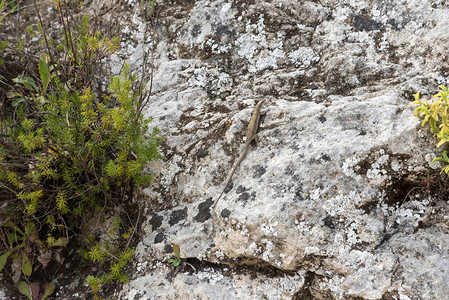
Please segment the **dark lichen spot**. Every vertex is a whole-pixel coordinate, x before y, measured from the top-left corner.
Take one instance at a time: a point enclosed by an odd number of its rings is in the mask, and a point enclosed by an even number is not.
[[[152,229],[153,231],[160,227],[162,223],[163,219],[163,217],[155,214],[150,220],[149,222],[152,226]]]
[[[192,29],[191,34],[193,38],[195,38],[200,34],[201,30],[201,25],[197,24],[195,24]]]
[[[334,218],[335,220],[335,218],[329,215],[327,215],[323,220],[323,224],[327,227],[331,229],[335,229]]]
[[[282,132],[280,129],[277,128],[273,130],[272,136],[277,137],[277,136],[281,136]]]
[[[227,187],[226,186],[223,192],[225,193],[229,193],[232,189],[234,184],[232,180]]]
[[[302,194],[302,190],[301,188],[297,188],[295,192],[294,199],[294,201],[303,201],[304,199],[303,195]]]
[[[246,202],[249,198],[250,200],[251,194],[247,192],[244,192],[240,194],[238,198],[238,201],[242,201]]]
[[[323,154],[320,159],[324,161],[331,161],[331,159],[327,154]]]
[[[173,251],[173,249],[171,245],[170,244],[166,244],[164,248],[164,252],[167,253],[172,253]]]
[[[224,208],[221,212],[221,216],[224,218],[226,218],[230,216],[231,212],[230,210],[225,208],[225,210]]]
[[[290,166],[287,166],[284,171],[284,174],[287,175],[292,176],[294,173],[294,168]]]
[[[323,123],[327,120],[325,116],[323,115],[325,114],[321,114],[318,119],[321,123]]]
[[[249,190],[245,187],[241,185],[240,184],[237,188],[236,193],[240,194],[248,191]]]
[[[171,225],[171,226],[178,223],[180,221],[186,219],[187,215],[187,207],[183,208],[185,209],[177,210],[173,211],[170,216],[169,225]]]
[[[382,28],[382,24],[378,22],[368,18],[358,15],[356,15],[352,17],[352,22],[354,29],[356,32],[363,31],[371,31],[378,30]]]
[[[264,166],[258,165],[254,167],[253,179],[254,178],[259,178],[263,176],[266,172],[266,168]]]
[[[198,150],[195,155],[198,161],[202,158],[206,157],[208,153],[208,151],[206,149],[202,148]]]
[[[164,233],[161,232],[157,234],[154,239],[154,243],[157,244],[162,242],[165,238],[165,237]]]
[[[201,223],[209,219],[210,219],[211,215],[210,208],[212,206],[213,202],[212,198],[210,198],[206,200],[206,201],[199,204],[198,207],[199,210],[198,213],[194,218],[194,220]]]
[[[225,25],[218,25],[217,27],[216,25],[215,31],[217,35],[226,35],[230,37],[234,36],[236,32],[233,28],[232,31],[229,26]]]
[[[391,25],[391,27],[395,30],[399,30],[398,21],[397,23],[396,19],[392,18],[391,20],[390,18],[387,22],[387,24]]]

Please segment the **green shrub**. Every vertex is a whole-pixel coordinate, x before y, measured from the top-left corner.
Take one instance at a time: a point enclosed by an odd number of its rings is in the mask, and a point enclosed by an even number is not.
[[[9,8],[9,12],[7,5],[6,0],[0,0],[0,28],[1,28],[3,24],[2,23],[3,20],[9,13],[13,12],[14,8]],[[1,67],[4,63],[3,53],[9,43],[8,41],[0,40],[0,65]],[[4,79],[4,78],[0,73],[0,80]]]
[[[449,107],[448,98],[448,93],[446,87],[439,85],[440,92],[434,95],[431,101],[420,99],[419,93],[414,94],[415,101],[409,105],[418,105],[414,111],[415,116],[423,119],[422,124],[423,128],[426,124],[429,124],[431,132],[435,134],[438,140],[438,147],[449,141],[449,136],[448,111]],[[445,150],[440,157],[435,158],[434,161],[442,161],[445,165],[442,170],[442,172],[449,173],[449,158]]]
[[[15,79],[17,87],[8,94],[11,99],[9,110],[10,114],[0,120],[0,221],[3,225],[0,235],[4,242],[0,246],[0,272],[10,262],[9,272],[16,284],[23,275],[28,283],[37,263],[45,266],[54,259],[54,250],[66,246],[78,236],[78,243],[85,245],[81,253],[88,254],[85,258],[96,263],[109,264],[109,270],[99,277],[89,277],[88,282],[96,293],[104,284],[113,280],[126,281],[126,277],[121,271],[132,258],[133,252],[129,247],[134,228],[124,217],[112,231],[124,233],[111,241],[101,241],[96,233],[84,230],[87,220],[94,218],[104,220],[106,212],[126,215],[134,186],[140,186],[150,182],[152,176],[144,172],[145,165],[152,160],[160,158],[158,147],[161,140],[157,128],[149,129],[151,118],[145,118],[142,113],[143,102],[142,86],[130,72],[126,63],[118,76],[111,76],[107,91],[98,90],[94,85],[95,78],[102,74],[98,62],[118,49],[118,39],[102,38],[99,32],[91,32],[88,18],[84,17],[79,25],[69,28],[67,21],[63,18],[62,44],[55,46],[40,26],[40,31],[48,47],[38,62],[39,77],[22,76]],[[32,285],[22,281],[19,285],[20,292],[32,290]]]

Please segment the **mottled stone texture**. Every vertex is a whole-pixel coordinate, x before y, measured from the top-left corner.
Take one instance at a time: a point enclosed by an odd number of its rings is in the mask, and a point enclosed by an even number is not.
[[[430,162],[441,150],[435,148],[435,139],[421,127],[408,105],[417,91],[427,98],[437,92],[438,85],[449,83],[449,4],[444,0],[374,1],[228,0],[176,1],[158,0],[151,23],[143,19],[139,3],[131,1],[120,2],[123,36],[122,51],[114,58],[113,69],[126,60],[137,70],[143,65],[143,52],[154,53],[154,74],[151,100],[144,113],[152,116],[165,137],[162,149],[165,159],[150,166],[157,176],[153,184],[143,191],[147,205],[144,237],[137,250],[136,269],[131,281],[118,293],[121,299],[449,299],[449,229],[446,177],[439,175],[439,165]],[[218,204],[214,213],[209,210],[224,186],[225,180],[241,150],[246,127],[255,103],[262,98],[267,100],[260,122],[259,138],[234,176],[233,183]],[[107,8],[117,7],[117,2],[99,1],[90,4],[93,12],[116,20]],[[177,269],[167,264],[174,243],[180,246],[181,256],[190,259]]]
[[[166,137],[163,149],[166,159],[152,168],[158,173],[157,180],[144,192],[151,203],[145,228],[146,236],[138,248],[139,271],[120,294],[125,299],[174,299],[181,295],[186,299],[254,299],[265,296],[271,299],[445,299],[449,293],[448,208],[444,185],[430,186],[430,177],[441,182],[438,165],[430,162],[439,153],[433,137],[420,127],[409,106],[413,93],[420,91],[426,98],[437,92],[438,84],[448,84],[449,7],[445,1],[229,1],[159,1],[157,26],[145,43],[155,42],[153,96],[147,110]],[[233,183],[211,214],[210,207],[220,192],[244,141],[245,129],[255,103],[262,98],[267,100],[261,120],[258,143],[253,144],[248,155],[234,176]],[[159,263],[170,257],[172,244],[180,245],[182,257],[190,258],[201,271],[185,265],[180,273],[166,277],[166,266]],[[256,265],[255,276],[237,276],[234,269]],[[283,274],[267,276],[270,267]],[[285,284],[272,284],[281,278]],[[135,16],[136,29],[141,20]],[[138,49],[143,41],[137,39]],[[136,51],[126,55],[138,56]]]

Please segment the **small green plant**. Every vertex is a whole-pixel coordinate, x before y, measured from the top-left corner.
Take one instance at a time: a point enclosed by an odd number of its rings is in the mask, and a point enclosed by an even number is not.
[[[181,258],[180,255],[180,247],[178,245],[174,245],[173,248],[173,252],[175,256],[175,258],[168,259],[167,262],[171,264],[176,267],[180,265],[180,263],[186,261],[186,260]]]
[[[124,252],[119,249],[114,249],[106,243],[99,243],[92,247],[87,253],[87,259],[88,259],[94,262],[101,263],[110,260],[114,261],[110,266],[109,271],[99,277],[95,276],[88,276],[86,280],[94,294],[97,294],[105,284],[115,281],[122,283],[130,282],[128,278],[123,272],[123,270],[127,264],[131,261],[134,255],[134,251],[128,247]]]
[[[154,11],[156,3],[156,0],[145,1],[143,0],[140,3],[140,9],[142,14],[147,20],[150,19]]]
[[[2,22],[4,18],[14,11],[15,7],[8,7],[6,0],[0,0],[0,28],[3,26]],[[8,45],[9,45],[9,41],[0,40],[0,65],[1,67],[4,63],[3,53]],[[4,78],[1,74],[0,76],[0,80],[4,79]]]
[[[6,2],[7,1],[4,0],[0,1],[0,26],[4,25],[1,23],[4,18],[6,17],[7,13],[4,13],[5,6]]]
[[[0,27],[3,25],[2,22],[4,18],[6,18],[7,15],[14,12],[16,8],[17,5],[12,1],[9,1],[9,3],[5,0],[1,0],[0,3]]]
[[[415,101],[409,104],[412,105],[418,105],[414,111],[414,115],[420,118],[423,118],[422,124],[423,128],[428,122],[431,132],[435,134],[438,140],[438,147],[449,141],[449,131],[448,114],[449,104],[447,88],[445,86],[439,85],[440,91],[434,95],[431,101],[420,99],[419,92],[414,95]],[[449,158],[446,151],[444,151],[441,157],[437,157],[432,161],[441,161],[446,165],[442,168],[442,172],[449,173]]]
[[[93,293],[98,293],[105,284],[115,281],[124,283],[128,280],[122,270],[135,254],[129,245],[136,227],[132,226],[127,209],[135,186],[141,186],[151,181],[151,174],[144,172],[145,165],[150,161],[161,157],[157,149],[161,139],[157,128],[150,129],[151,118],[145,118],[141,111],[145,103],[142,92],[144,87],[130,71],[128,65],[124,65],[120,74],[110,77],[107,91],[97,88],[96,80],[102,81],[99,63],[102,59],[118,49],[118,38],[102,38],[99,32],[92,31],[87,17],[82,18],[80,25],[74,22],[69,23],[61,11],[63,27],[60,46],[48,38],[42,26],[37,27],[45,42],[47,52],[41,55],[37,64],[39,76],[20,76],[15,79],[16,87],[7,94],[10,98],[9,114],[0,119],[0,192],[2,203],[0,210],[0,238],[3,242],[0,246],[0,270],[9,273],[21,293],[34,299],[39,296],[39,285],[26,283],[32,281],[33,271],[39,264],[45,267],[49,263],[56,260],[55,249],[61,250],[74,240],[84,245],[85,260],[103,266],[101,276],[90,276],[87,280]],[[106,218],[106,214],[115,215],[112,228],[106,228],[101,234],[89,231],[86,220],[95,219],[100,223]],[[101,236],[115,233],[116,238],[105,241]],[[52,290],[50,284],[44,290],[44,298]],[[75,24],[72,29],[68,24]]]
[[[22,281],[21,280],[18,284],[18,289],[20,293],[26,296],[29,300],[33,300],[38,299],[43,300],[50,296],[54,291],[55,289],[55,284],[53,283],[48,283],[43,286],[43,293],[41,297],[39,299],[40,290],[40,286],[36,283],[27,284],[26,282]]]

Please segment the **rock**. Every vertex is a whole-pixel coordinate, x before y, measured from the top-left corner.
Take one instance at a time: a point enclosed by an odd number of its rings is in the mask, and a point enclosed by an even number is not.
[[[296,292],[304,283],[305,277],[299,274],[278,276],[271,274],[265,274],[248,270],[234,270],[224,267],[217,270],[211,267],[207,267],[201,270],[195,270],[188,266],[184,267],[185,272],[178,269],[173,269],[161,263],[153,266],[152,275],[140,276],[124,286],[125,293],[120,293],[120,299],[139,299],[143,300],[148,299],[177,299],[181,298],[212,299],[283,299],[294,296]]]
[[[132,280],[116,293],[121,299],[257,299],[447,299],[449,291],[447,176],[438,174],[441,166],[431,161],[441,152],[435,146],[436,140],[413,114],[412,95],[420,90],[423,97],[431,98],[439,84],[449,84],[448,43],[449,9],[443,1],[358,1],[226,0],[174,1],[157,1],[153,20],[142,20],[141,8],[133,1],[127,1],[119,20],[124,34],[123,50],[114,58],[113,70],[117,70],[125,57],[137,71],[143,63],[143,55],[155,43],[152,95],[144,114],[154,117],[153,125],[158,126],[165,138],[162,150],[165,159],[149,166],[156,176],[151,186],[143,190],[146,218],[142,226],[145,235],[136,250],[135,269],[128,270]],[[243,147],[246,127],[255,104],[261,99],[267,99],[260,122],[259,141],[253,144],[215,210],[210,211]],[[175,244],[180,246],[182,258],[188,259],[177,268],[167,263]],[[114,6],[114,2],[97,0],[95,6],[101,10]],[[107,12],[105,19],[115,15]]]
[[[443,299],[447,298],[448,283],[449,271],[447,267],[449,262],[449,251],[447,241],[449,230],[443,223],[438,226],[432,226],[428,228],[419,229],[413,234],[398,233],[391,237],[389,241],[379,249],[388,249],[394,253],[398,259],[396,266],[398,268],[391,278],[392,282],[390,290],[397,290],[400,295],[408,295],[411,299],[419,291],[420,298],[425,299]]]
[[[281,296],[273,295],[267,299],[293,299],[307,294],[318,299],[398,299],[444,299],[449,291],[447,280],[449,264],[445,263],[449,252],[443,241],[447,238],[447,203],[440,191],[431,190],[419,182],[439,173],[439,165],[431,162],[438,153],[434,139],[420,125],[409,104],[413,93],[420,91],[428,96],[437,92],[437,85],[449,83],[447,53],[448,9],[441,3],[414,1],[403,3],[364,1],[345,3],[330,1],[256,1],[197,1],[190,5],[161,3],[158,8],[163,16],[159,21],[157,47],[175,54],[171,57],[161,54],[157,60],[153,85],[153,100],[146,109],[165,134],[166,143],[163,149],[166,159],[160,167],[158,180],[144,192],[153,202],[166,205],[167,209],[155,212],[148,219],[145,238],[138,248],[138,261],[163,261],[171,256],[171,245],[180,245],[182,257],[197,260],[199,265],[214,264],[215,269],[203,268],[192,273],[179,273],[163,281],[170,289],[158,287],[167,265],[136,275],[120,294],[140,293],[144,297],[171,299],[186,288],[183,298],[254,299],[257,294],[251,288],[239,294],[235,286],[241,284],[241,280],[223,271],[224,266],[268,265],[282,272],[295,272],[304,278],[294,284],[293,294],[285,287],[276,287],[276,292],[289,291]],[[246,127],[255,103],[262,98],[268,100],[261,117],[258,143],[252,145],[248,155],[234,176],[233,183],[218,203],[215,212],[210,212],[211,205],[224,187],[224,182],[241,150]],[[200,281],[198,273],[212,278],[218,276],[223,279],[217,287]],[[247,285],[269,288],[271,282],[248,279]],[[145,291],[139,290],[144,281]]]

